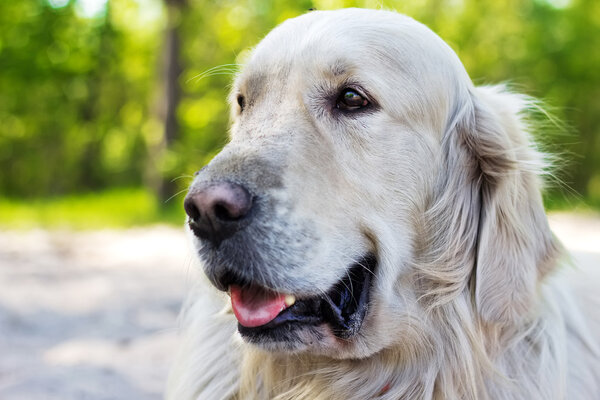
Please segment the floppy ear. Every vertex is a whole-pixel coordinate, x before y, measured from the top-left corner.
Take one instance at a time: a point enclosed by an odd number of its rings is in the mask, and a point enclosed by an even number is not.
[[[535,148],[521,116],[529,104],[524,98],[507,92],[500,87],[481,87],[471,89],[472,111],[458,124],[456,133],[474,163],[476,180],[473,184],[479,187],[479,214],[474,279],[474,296],[476,309],[484,321],[510,323],[526,316],[535,305],[538,281],[554,266],[559,252],[557,244],[549,228],[541,197],[542,180],[540,176],[545,166],[542,155]]]

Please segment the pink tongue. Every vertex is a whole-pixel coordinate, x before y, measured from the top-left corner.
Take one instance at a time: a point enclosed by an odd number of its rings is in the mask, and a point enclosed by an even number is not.
[[[230,285],[230,291],[232,306],[235,316],[241,325],[250,328],[264,325],[273,320],[280,312],[286,308],[285,301],[285,295],[279,293],[267,291],[261,288],[253,286],[253,287],[242,288],[236,285]]]

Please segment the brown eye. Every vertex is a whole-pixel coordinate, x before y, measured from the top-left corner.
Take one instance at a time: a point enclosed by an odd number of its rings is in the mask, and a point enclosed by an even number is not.
[[[241,111],[243,111],[245,107],[245,99],[243,95],[238,95],[237,98],[237,102],[239,106]]]
[[[369,101],[355,90],[353,89],[344,89],[341,93],[337,100],[336,107],[341,110],[352,111],[358,110],[364,107],[369,105]]]

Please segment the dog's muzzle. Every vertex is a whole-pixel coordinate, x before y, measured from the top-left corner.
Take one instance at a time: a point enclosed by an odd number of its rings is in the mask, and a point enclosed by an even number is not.
[[[211,180],[192,187],[184,202],[184,207],[189,219],[189,227],[203,244],[201,251],[213,267],[209,277],[217,289],[229,292],[234,313],[239,323],[238,330],[247,340],[259,342],[265,339],[288,341],[294,339],[294,333],[303,328],[310,328],[326,324],[335,336],[342,339],[349,339],[359,331],[368,309],[372,277],[377,266],[377,257],[372,253],[367,253],[347,268],[337,283],[319,295],[309,297],[293,292],[281,293],[274,288],[281,286],[268,279],[256,266],[264,267],[264,263],[254,263],[254,268],[248,268],[245,263],[250,257],[264,256],[260,240],[254,244],[249,238],[255,240],[261,236],[253,235],[252,229],[260,222],[261,198],[254,198],[245,186],[226,180]],[[285,260],[274,261],[281,262],[285,268]]]
[[[217,249],[221,242],[245,227],[249,223],[253,207],[253,199],[248,190],[242,185],[227,181],[209,182],[204,187],[190,191],[184,201],[184,208],[189,218],[189,226],[198,238],[211,242]]]

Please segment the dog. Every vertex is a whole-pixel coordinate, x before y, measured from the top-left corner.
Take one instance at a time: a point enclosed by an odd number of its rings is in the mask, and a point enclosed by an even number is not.
[[[217,156],[196,175],[184,202],[190,233],[206,278],[184,308],[182,345],[170,375],[166,397],[172,400],[213,399],[600,399],[599,323],[596,306],[573,293],[562,247],[549,228],[540,193],[549,163],[531,137],[527,116],[533,101],[502,86],[475,87],[455,53],[430,29],[406,16],[385,10],[346,9],[333,11],[313,11],[280,24],[259,43],[233,84],[230,100],[232,112],[231,140]]]

